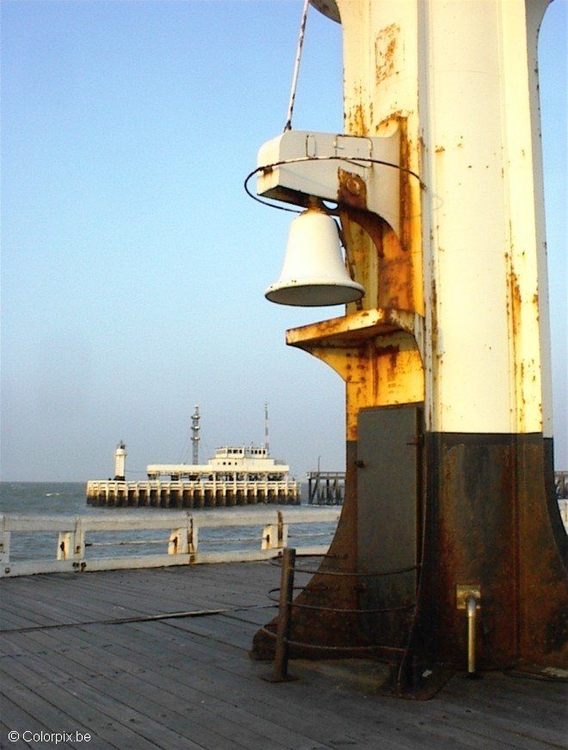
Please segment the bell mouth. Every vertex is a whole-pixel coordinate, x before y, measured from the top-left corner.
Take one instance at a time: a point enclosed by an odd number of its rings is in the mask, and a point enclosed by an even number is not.
[[[283,284],[276,283],[269,286],[265,292],[265,296],[270,302],[291,306],[314,307],[342,305],[360,300],[364,293],[364,288],[355,281],[335,283],[328,280],[308,279],[296,282],[292,280]]]
[[[265,296],[269,301],[279,304],[294,306],[313,307],[343,305],[360,299],[364,293],[364,288],[350,277],[342,252],[338,227],[333,218],[326,212],[317,208],[310,207],[294,219],[290,227],[285,257],[280,276],[277,281],[266,289]]]

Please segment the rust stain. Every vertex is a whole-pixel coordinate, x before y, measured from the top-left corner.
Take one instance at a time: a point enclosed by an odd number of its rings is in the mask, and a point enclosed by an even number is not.
[[[367,206],[367,187],[365,181],[357,174],[338,168],[338,175],[339,186],[338,191],[338,203],[347,205],[360,210],[366,210]]]
[[[395,117],[401,132],[400,177],[399,211],[401,219],[399,237],[385,221],[380,227],[380,237],[375,234],[373,239],[380,252],[378,271],[378,285],[377,306],[384,308],[394,308],[423,313],[422,282],[422,261],[420,207],[420,184],[408,171],[416,167],[414,161],[415,145],[408,138],[406,117]],[[392,115],[387,122],[392,121]]]
[[[380,130],[396,122],[401,134],[399,211],[401,219],[399,237],[383,219],[367,210],[367,192],[365,182],[356,174],[340,168],[338,172],[338,201],[349,263],[355,270],[355,278],[366,287],[367,293],[362,303],[364,307],[395,308],[424,314],[422,275],[421,204],[421,184],[413,173],[417,169],[416,156],[420,144],[411,141],[408,136],[406,118],[399,113],[393,113],[376,127]],[[355,132],[365,130],[364,105],[359,104],[352,109],[350,118]],[[372,241],[376,255],[365,236],[352,230],[353,223],[361,227]]]
[[[386,380],[391,383],[397,380],[401,373],[401,368],[399,364],[399,360],[400,346],[390,345],[381,349],[380,354],[385,359],[387,364],[386,371]]]
[[[521,319],[522,301],[521,293],[518,278],[515,272],[511,270],[509,273],[509,283],[511,294],[511,320],[513,337],[516,339],[520,332]]]
[[[407,170],[411,169],[412,159],[412,150],[408,135],[406,118],[399,121],[399,127],[401,131],[400,146],[400,163],[403,168],[400,172],[400,199],[401,247],[403,251],[409,251],[412,245],[412,234],[414,221],[414,217],[412,187]]]
[[[344,198],[343,195],[345,191],[342,192],[341,185],[338,194],[338,200],[342,201],[342,207],[340,211],[341,223],[347,229],[351,221],[361,227],[371,239],[376,253],[380,258],[384,254],[382,245],[384,233],[384,227],[388,226],[382,218],[375,214],[353,205],[349,205],[349,200]],[[358,202],[362,203],[366,201],[366,192],[361,197]],[[358,257],[356,248],[353,256]],[[353,197],[353,203],[357,202],[357,198]],[[360,255],[364,257],[365,253],[361,251]]]
[[[415,311],[416,307],[414,289],[414,276],[412,264],[412,256],[404,250],[395,233],[389,226],[383,228],[381,247],[383,252],[379,262],[379,280],[378,299],[379,307]]]
[[[431,376],[434,383],[436,382],[439,376],[439,368],[444,355],[440,351],[440,336],[438,318],[438,298],[436,281],[433,274],[431,278],[430,291],[431,331],[430,330],[431,341],[431,350],[433,359]],[[430,399],[429,404],[429,412],[428,417],[430,429],[434,429],[434,422],[435,418],[434,407],[434,399]]]
[[[346,132],[355,135],[366,135],[368,132],[368,126],[367,122],[366,111],[362,103],[359,102],[348,111],[345,112]]]
[[[377,85],[387,78],[398,72],[400,67],[400,27],[396,24],[391,24],[380,31],[377,35],[375,42],[375,76]]]

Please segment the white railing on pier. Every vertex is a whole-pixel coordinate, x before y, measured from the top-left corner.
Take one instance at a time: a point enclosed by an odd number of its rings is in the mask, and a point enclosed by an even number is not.
[[[0,515],[0,578],[54,572],[76,572],[211,563],[266,560],[278,556],[290,539],[299,554],[325,554],[339,518],[340,509],[294,508],[283,510],[263,510],[255,508],[254,512],[239,509],[235,511],[173,512],[169,513],[66,516],[35,516],[12,514]],[[53,536],[50,547],[53,551],[52,559],[32,559],[38,534]],[[12,541],[17,539],[16,534],[26,534],[26,547],[30,553],[27,559],[14,559],[22,554],[11,556]],[[200,530],[240,529],[240,537],[232,537],[222,531],[212,540],[200,539]],[[137,546],[158,549],[156,553],[135,554]],[[160,539],[147,539],[148,532],[164,534]],[[116,548],[128,548],[129,554],[116,555]],[[114,550],[113,556],[103,554],[106,550]]]

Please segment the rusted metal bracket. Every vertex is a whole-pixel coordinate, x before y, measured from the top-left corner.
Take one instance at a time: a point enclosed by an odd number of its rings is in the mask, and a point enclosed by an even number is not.
[[[414,338],[421,355],[424,348],[424,317],[408,310],[380,309],[366,310],[288,330],[286,336],[286,344],[309,350],[315,346],[353,347],[359,342],[401,331],[411,334]]]

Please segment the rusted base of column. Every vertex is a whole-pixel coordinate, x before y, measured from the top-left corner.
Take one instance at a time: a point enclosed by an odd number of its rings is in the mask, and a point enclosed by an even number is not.
[[[433,683],[424,676],[432,673],[438,684],[453,670],[467,670],[467,619],[465,609],[458,609],[458,588],[471,587],[481,591],[475,638],[478,670],[499,668],[568,669],[568,651],[565,613],[568,608],[568,576],[560,554],[567,544],[553,492],[552,444],[540,435],[425,434],[422,458],[423,490],[415,502],[419,528],[423,531],[418,542],[420,566],[416,611],[411,613],[401,636],[402,653],[392,650],[365,651],[367,645],[381,641],[380,626],[372,632],[362,626],[360,614],[342,614],[333,610],[356,609],[365,598],[358,568],[355,444],[349,445],[345,505],[329,554],[293,605],[290,656],[316,658],[371,656],[392,663],[392,692],[407,697],[429,697]],[[251,656],[260,659],[273,659],[277,619],[255,634]],[[330,569],[345,572],[344,576],[325,575]],[[295,644],[312,644],[312,648]]]
[[[424,556],[419,599],[418,635],[434,660],[465,669],[467,649],[466,617],[463,609],[457,609],[458,587],[479,587],[480,595],[477,640],[479,669],[510,668],[525,664],[568,669],[568,645],[565,613],[568,607],[568,577],[561,556],[566,540],[553,490],[552,444],[540,435],[493,435],[427,434],[425,449],[426,478]]]

